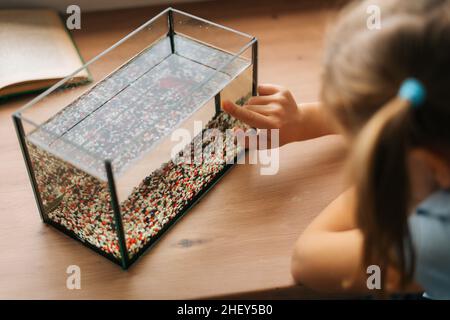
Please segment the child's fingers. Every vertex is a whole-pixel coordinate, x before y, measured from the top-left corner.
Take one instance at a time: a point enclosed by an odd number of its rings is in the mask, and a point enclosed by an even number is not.
[[[270,96],[265,95],[267,96],[256,96],[252,97],[247,101],[246,105],[266,105],[275,101],[273,97],[269,95]]]
[[[222,109],[233,117],[244,122],[245,123],[250,126],[258,128],[274,128],[274,125],[271,120],[267,117],[261,114],[236,105],[230,101],[224,101],[222,105]]]
[[[250,105],[245,105],[242,107],[251,111],[259,113],[265,116],[269,116],[273,110],[275,108],[271,105],[253,105],[248,104]]]
[[[280,86],[271,84],[262,84],[258,86],[258,92],[260,96],[272,95],[277,93],[281,91],[282,89]]]

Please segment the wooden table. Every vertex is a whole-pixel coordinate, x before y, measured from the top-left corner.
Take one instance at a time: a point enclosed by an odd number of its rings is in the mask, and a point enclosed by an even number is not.
[[[317,296],[302,286],[295,286],[290,273],[290,259],[294,242],[311,220],[334,198],[343,190],[342,171],[344,152],[343,143],[339,137],[331,136],[286,146],[281,149],[279,174],[272,176],[261,176],[258,165],[238,165],[185,217],[133,266],[126,271],[56,230],[41,223],[11,119],[12,112],[32,97],[26,96],[0,104],[0,298],[48,298],[141,299],[233,297],[246,298],[305,298]],[[290,87],[299,102],[317,101],[318,97],[321,52],[326,24],[335,14],[336,8],[321,2],[306,5],[301,1],[223,1],[181,5],[175,7],[257,36],[260,41],[260,82],[278,83]],[[84,59],[88,60],[111,45],[158,12],[163,7],[154,7],[82,14],[82,30],[72,33]],[[66,285],[66,267],[74,264],[81,268],[81,290],[67,290]]]

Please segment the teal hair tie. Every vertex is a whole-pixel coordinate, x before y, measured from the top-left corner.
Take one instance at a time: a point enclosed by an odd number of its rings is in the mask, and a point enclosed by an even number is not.
[[[411,103],[412,107],[416,108],[423,104],[426,98],[426,90],[422,83],[418,80],[414,78],[407,78],[402,84],[399,91],[399,97],[403,99],[407,100]]]

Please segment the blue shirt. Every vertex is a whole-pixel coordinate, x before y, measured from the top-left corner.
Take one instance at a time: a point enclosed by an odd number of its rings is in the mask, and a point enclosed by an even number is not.
[[[409,219],[409,225],[412,239],[416,255],[415,280],[425,291],[424,296],[431,299],[450,299],[450,191],[441,190],[434,193],[417,206],[415,212]]]

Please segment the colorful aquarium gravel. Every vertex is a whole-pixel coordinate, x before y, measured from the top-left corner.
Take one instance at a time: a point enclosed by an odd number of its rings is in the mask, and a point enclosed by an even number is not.
[[[225,135],[217,136],[210,130],[205,130],[185,147],[180,154],[190,154],[192,159],[197,155],[193,154],[200,151],[204,155],[201,163],[192,162],[188,163],[173,159],[166,163],[143,180],[120,205],[127,248],[130,258],[137,254],[144,246],[156,236],[167,223],[185,211],[191,204],[194,198],[212,182],[225,168],[228,161],[235,158],[243,150],[239,147],[227,148],[230,144],[234,146],[234,141],[230,141],[230,137]],[[50,220],[72,232],[76,237],[93,245],[116,258],[121,258],[107,183],[100,180],[69,164],[28,142],[29,150],[45,213]],[[242,125],[224,113],[219,113],[207,124],[205,128],[215,128],[223,132],[237,125]],[[202,148],[193,148],[198,141],[202,141]],[[217,152],[215,145],[223,146],[222,152]],[[224,139],[222,144],[214,144],[218,138]]]

